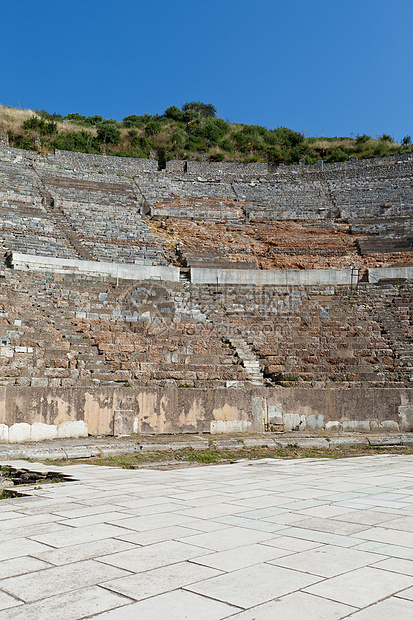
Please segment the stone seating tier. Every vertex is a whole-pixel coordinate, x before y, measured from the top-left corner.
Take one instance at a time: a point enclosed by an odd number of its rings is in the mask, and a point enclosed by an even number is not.
[[[228,344],[232,336],[242,337],[259,360],[259,365],[269,379],[294,386],[331,383],[340,388],[352,384],[370,386],[411,385],[413,374],[413,286],[406,284],[402,286],[360,285],[357,293],[346,287],[295,287],[292,291],[282,287],[222,287],[150,282],[114,284],[69,275],[14,274],[6,271],[7,279],[1,281],[0,298],[0,384],[5,385],[64,386],[122,383],[137,385],[225,386],[228,381],[249,381],[249,376],[233,347]]]

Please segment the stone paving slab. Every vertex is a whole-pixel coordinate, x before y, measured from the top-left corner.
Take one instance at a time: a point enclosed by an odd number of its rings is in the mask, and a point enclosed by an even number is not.
[[[27,487],[28,496],[0,501],[0,620],[37,620],[50,617],[65,620],[96,618],[104,620],[130,619],[207,620],[234,618],[242,620],[287,620],[301,617],[316,620],[413,618],[413,455],[382,455],[336,460],[319,459],[242,461],[230,464],[165,471],[147,469],[127,470],[79,464],[64,469],[78,481]],[[43,466],[20,460],[19,466],[40,470]],[[44,468],[59,471],[58,466]]]

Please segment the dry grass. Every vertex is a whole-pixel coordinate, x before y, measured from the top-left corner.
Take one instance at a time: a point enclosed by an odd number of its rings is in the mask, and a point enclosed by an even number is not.
[[[206,450],[195,450],[190,448],[160,451],[158,450],[113,456],[78,459],[59,460],[47,459],[41,462],[61,466],[82,463],[131,469],[136,469],[148,466],[157,469],[173,469],[190,465],[204,465],[228,463],[246,459],[253,460],[266,458],[275,459],[299,459],[303,458],[332,459],[389,454],[411,455],[413,452],[412,448],[404,446],[365,446],[345,445],[334,448],[304,448],[292,444],[283,448],[262,446],[251,448],[241,447],[237,449],[217,449],[213,447]]]
[[[17,134],[21,132],[23,123],[35,114],[35,112],[29,109],[19,109],[0,105],[0,127],[7,131]],[[64,122],[57,122],[57,127],[59,132],[75,132],[86,131],[96,137],[96,129],[82,126],[66,121]]]
[[[0,106],[0,126],[6,129],[15,133],[19,132],[24,121],[31,117],[35,113],[31,110],[22,110],[5,106]]]

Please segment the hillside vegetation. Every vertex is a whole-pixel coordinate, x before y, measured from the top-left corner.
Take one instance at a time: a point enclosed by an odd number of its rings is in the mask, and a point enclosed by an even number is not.
[[[10,146],[47,152],[59,149],[91,153],[105,152],[110,155],[144,158],[151,157],[157,158],[162,168],[168,159],[192,159],[216,161],[266,162],[276,164],[295,164],[302,160],[307,164],[313,164],[323,160],[327,162],[347,161],[349,157],[366,158],[413,152],[410,136],[406,135],[399,144],[390,136],[385,134],[375,139],[365,134],[354,137],[306,137],[296,131],[281,126],[271,130],[263,126],[230,123],[216,116],[214,105],[200,102],[188,102],[180,107],[174,106],[167,108],[163,114],[133,114],[125,117],[122,122],[111,119],[105,119],[98,115],[87,117],[75,112],[66,116],[41,110],[20,110],[0,105],[0,132],[7,134]]]

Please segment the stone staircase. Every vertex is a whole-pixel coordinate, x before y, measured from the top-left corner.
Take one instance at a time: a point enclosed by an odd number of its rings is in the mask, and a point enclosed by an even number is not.
[[[409,384],[413,384],[413,341],[406,336],[396,315],[393,308],[385,308],[379,307],[377,311],[378,317],[382,326],[382,332],[389,341],[394,354],[394,367],[395,371],[398,375],[399,380]]]
[[[69,225],[66,217],[62,209],[59,209],[58,204],[47,189],[42,178],[37,172],[33,165],[33,169],[39,180],[39,192],[42,199],[42,203],[48,215],[52,221],[73,248],[78,255],[83,260],[94,261],[94,258],[84,246],[76,233]]]
[[[244,339],[237,329],[229,325],[226,320],[225,311],[221,306],[220,302],[210,303],[209,304],[204,301],[198,300],[198,306],[200,309],[201,315],[205,317],[208,322],[212,323],[224,342],[228,343],[235,349],[236,354],[254,386],[262,386],[266,385],[263,373],[260,367],[260,362],[248,344]]]
[[[326,201],[330,206],[330,217],[336,219],[340,219],[340,211],[337,205],[337,203],[330,189],[328,182],[324,178],[320,178],[320,184],[323,191]]]
[[[54,327],[62,334],[62,343],[69,343],[69,351],[73,356],[76,361],[77,368],[79,371],[79,382],[88,384],[90,381],[102,383],[114,383],[116,379],[112,365],[107,362],[105,356],[100,352],[96,342],[92,337],[87,337],[76,330],[76,326],[72,324],[71,319],[61,318],[54,321]],[[54,352],[55,355],[60,352],[56,349]]]
[[[235,349],[237,354],[240,359],[243,366],[247,372],[251,379],[252,384],[255,386],[264,386],[265,382],[263,374],[260,368],[259,362],[256,356],[247,343],[240,335],[231,335],[226,337],[226,339]]]

